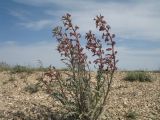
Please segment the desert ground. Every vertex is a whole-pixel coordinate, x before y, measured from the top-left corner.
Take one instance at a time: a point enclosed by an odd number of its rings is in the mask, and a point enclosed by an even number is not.
[[[42,73],[43,72],[35,72],[31,74],[22,73],[11,75],[6,71],[0,73],[0,119],[3,120],[41,120],[54,120],[56,103],[53,100],[45,91],[41,89],[36,87],[36,84]],[[116,72],[107,104],[105,108],[106,117],[110,120],[160,120],[160,73],[151,72],[149,73],[152,77],[152,82],[141,82],[137,81],[131,82],[123,80],[127,72]]]

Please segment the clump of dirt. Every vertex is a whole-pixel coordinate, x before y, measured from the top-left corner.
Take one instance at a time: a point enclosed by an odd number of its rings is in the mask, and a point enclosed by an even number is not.
[[[5,120],[12,119],[17,120],[21,119],[26,120],[33,120],[37,119],[42,120],[51,119],[49,120],[54,120],[58,119],[56,113],[56,104],[50,96],[44,91],[36,86],[38,81],[37,78],[42,75],[39,71],[32,74],[25,76],[21,74],[16,74],[13,76],[10,76],[8,72],[1,72],[0,75],[0,119]],[[160,120],[160,73],[150,73],[152,77],[152,82],[137,82],[139,81],[131,82],[123,80],[126,74],[125,72],[117,72],[115,75],[111,90],[107,104],[105,108],[106,113],[106,117],[110,120],[130,120],[134,119],[141,120]],[[10,77],[14,77],[11,80]]]

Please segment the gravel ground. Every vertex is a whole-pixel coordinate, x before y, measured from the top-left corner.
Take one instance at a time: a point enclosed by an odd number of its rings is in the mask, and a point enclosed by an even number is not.
[[[49,120],[54,117],[54,111],[56,104],[44,91],[35,88],[36,80],[42,73],[36,73],[28,75],[22,73],[18,75],[11,76],[8,72],[0,72],[0,120],[37,120],[35,119],[44,120]],[[124,81],[123,79],[127,73],[123,72],[117,72],[115,75],[111,90],[109,99],[106,106],[106,115],[109,120],[160,120],[160,73],[150,73],[154,82],[137,82],[139,81],[134,82]],[[31,88],[33,94],[29,93]],[[30,89],[28,91],[27,87],[28,85]]]

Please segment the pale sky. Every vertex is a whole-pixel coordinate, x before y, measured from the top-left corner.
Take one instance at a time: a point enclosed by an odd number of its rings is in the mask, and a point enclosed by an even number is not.
[[[83,37],[87,31],[92,30],[98,37],[99,33],[96,32],[96,28],[93,19],[97,15],[102,14],[105,18],[108,23],[111,27],[111,31],[117,35],[115,39],[118,52],[118,57],[119,61],[118,66],[119,69],[124,69],[133,70],[142,69],[153,70],[160,69],[160,4],[160,0],[1,0],[0,3],[0,61],[6,62],[10,64],[33,65],[37,65],[37,60],[41,60],[45,66],[52,64],[58,67],[64,67],[56,50],[57,43],[51,32],[55,26],[62,25],[61,20],[61,16],[69,12],[72,16],[74,24],[80,27],[79,31]]]

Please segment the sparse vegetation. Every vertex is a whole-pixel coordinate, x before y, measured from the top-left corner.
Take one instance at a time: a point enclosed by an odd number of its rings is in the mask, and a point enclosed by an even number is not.
[[[18,65],[17,65],[13,67],[12,68],[10,72],[13,74],[20,73],[25,73],[23,72],[30,74],[34,71],[34,69],[29,67]]]
[[[25,91],[30,93],[31,94],[35,93],[39,91],[39,85],[37,84],[31,84],[27,85],[24,89]]]
[[[137,116],[137,113],[135,111],[131,110],[129,110],[126,114],[126,119],[129,120],[136,120]]]
[[[16,65],[12,66],[10,65],[5,62],[0,62],[0,72],[4,71],[8,71],[12,73],[12,74],[25,73],[31,74],[36,71],[40,71],[44,72],[48,70],[48,67],[44,67],[41,65],[38,67],[32,67],[28,66]]]
[[[6,71],[11,69],[11,66],[5,62],[0,62],[0,71]]]
[[[152,80],[151,76],[146,72],[144,71],[129,71],[131,72],[127,72],[127,74],[125,78],[124,79],[124,80],[133,82],[134,81],[147,82],[151,82]]]

